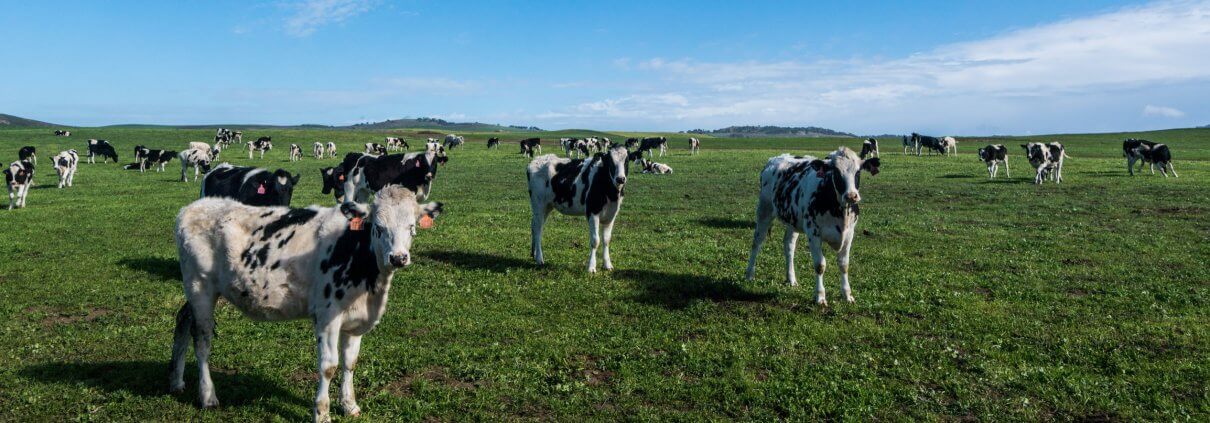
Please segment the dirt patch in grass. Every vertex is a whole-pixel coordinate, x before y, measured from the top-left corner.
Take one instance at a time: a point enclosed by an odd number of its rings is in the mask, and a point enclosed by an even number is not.
[[[44,328],[50,328],[63,325],[72,325],[83,322],[88,323],[93,322],[100,318],[110,314],[112,310],[102,307],[97,307],[85,312],[77,312],[67,311],[61,308],[38,306],[31,306],[22,310],[28,315],[45,315],[38,321]]]
[[[417,381],[423,381],[459,390],[473,390],[478,388],[483,385],[480,381],[472,381],[462,380],[451,375],[448,368],[440,366],[430,366],[424,368],[417,372],[413,372],[406,375],[389,383],[386,388],[388,392],[398,396],[410,397],[415,393],[413,388]]]

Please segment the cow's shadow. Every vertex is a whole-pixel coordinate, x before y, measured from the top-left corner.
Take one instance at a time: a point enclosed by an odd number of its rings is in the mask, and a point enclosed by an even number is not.
[[[966,174],[947,174],[939,177],[939,178],[946,179],[963,179],[974,178],[977,176]]]
[[[697,275],[671,273],[638,269],[626,269],[612,272],[614,277],[633,281],[642,291],[632,299],[641,303],[658,305],[671,310],[678,310],[689,306],[696,301],[705,300],[716,302],[765,302],[773,299],[777,296],[772,293],[753,292],[735,282]]]
[[[426,251],[420,254],[424,258],[467,270],[487,270],[495,272],[502,272],[512,269],[537,269],[541,267],[531,260],[495,255],[449,250],[436,250],[434,251]]]
[[[180,281],[182,277],[178,260],[159,257],[143,257],[139,258],[127,257],[117,261],[117,263],[131,269],[141,271],[163,280],[170,281]]]
[[[753,224],[752,220],[748,220],[720,217],[707,217],[696,220],[701,224],[707,227],[722,229],[753,229]]]
[[[27,366],[19,371],[20,377],[44,383],[62,385],[78,389],[86,387],[101,390],[111,394],[124,393],[142,397],[168,397],[168,361],[102,361],[97,362],[53,362]],[[238,406],[256,403],[291,421],[302,421],[310,418],[299,411],[311,409],[311,402],[280,387],[281,381],[271,381],[259,375],[212,369],[211,376],[222,406]],[[197,379],[188,377],[196,374],[194,365],[191,361],[186,369],[186,393],[172,396],[177,402],[196,405],[197,391]]]

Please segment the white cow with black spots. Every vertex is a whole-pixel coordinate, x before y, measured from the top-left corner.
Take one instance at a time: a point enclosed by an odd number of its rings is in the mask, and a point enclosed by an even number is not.
[[[324,144],[316,141],[313,145],[313,155],[315,159],[322,159],[325,155],[325,149]]]
[[[551,211],[556,210],[566,215],[587,217],[590,241],[589,272],[594,274],[597,269],[596,251],[603,239],[603,258],[605,270],[612,270],[609,246],[611,241],[613,225],[621,206],[628,172],[627,150],[622,146],[615,146],[588,159],[578,159],[560,158],[554,154],[540,156],[532,160],[526,170],[533,216],[531,224],[531,254],[539,266],[544,263],[541,241],[544,224]]]
[[[14,161],[8,168],[4,170],[5,181],[8,189],[9,202],[8,209],[21,208],[25,207],[26,203],[26,199],[30,187],[33,183],[35,165],[28,161]]]
[[[53,158],[52,164],[58,174],[59,178],[58,188],[70,187],[73,185],[74,177],[78,167],[79,157],[76,149],[72,149],[61,152]]]

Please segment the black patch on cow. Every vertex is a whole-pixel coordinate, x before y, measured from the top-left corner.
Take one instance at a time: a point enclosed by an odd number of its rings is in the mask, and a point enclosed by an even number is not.
[[[278,242],[277,247],[277,248],[281,248],[289,242],[294,236],[296,232],[294,231],[290,231],[292,232],[289,232],[287,236],[286,236]]]
[[[354,231],[346,230],[336,240],[333,251],[325,259],[320,262],[320,270],[325,273],[332,272],[332,284],[338,288],[349,286],[353,287],[364,285],[366,290],[372,293],[376,291],[376,282],[379,275],[379,268],[371,244],[371,231]]]
[[[305,224],[317,215],[316,210],[306,209],[292,209],[276,220],[265,225],[264,228],[264,233],[261,238],[262,241],[267,240],[278,232],[291,226],[300,225]],[[291,237],[294,235],[292,230],[289,235]]]
[[[325,284],[324,291],[323,290],[324,296],[324,298],[330,298],[331,294],[332,287],[331,284]]]
[[[623,194],[614,183],[613,176],[616,165],[607,153],[599,153],[594,157],[591,167],[585,170],[582,179],[586,186],[582,200],[585,205],[585,213],[589,216],[601,213],[607,204],[618,201]]]
[[[270,268],[271,270],[275,270],[279,268],[281,265],[282,264],[280,260],[276,260],[272,266]]]
[[[339,300],[343,299],[344,294],[344,290],[342,289],[337,289],[334,294],[335,298]]]
[[[580,159],[576,159],[565,163],[559,163],[555,165],[555,171],[548,182],[555,196],[554,202],[564,204],[568,207],[572,207],[576,199],[576,180],[580,173],[584,160]]]

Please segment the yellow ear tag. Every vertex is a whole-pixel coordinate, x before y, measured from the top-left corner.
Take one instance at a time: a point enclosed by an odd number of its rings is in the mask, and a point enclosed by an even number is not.
[[[361,231],[363,227],[363,218],[359,217],[355,217],[349,220],[349,229],[352,231]]]
[[[423,215],[420,220],[419,223],[420,228],[424,229],[428,229],[434,226],[434,219],[427,215]]]

